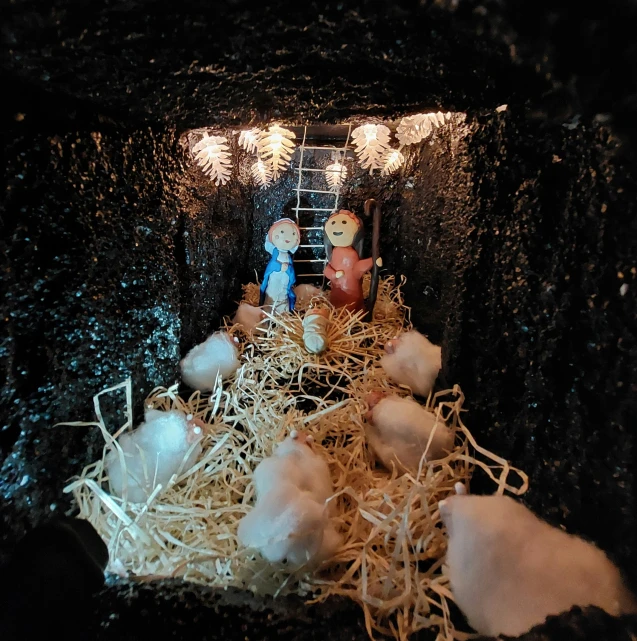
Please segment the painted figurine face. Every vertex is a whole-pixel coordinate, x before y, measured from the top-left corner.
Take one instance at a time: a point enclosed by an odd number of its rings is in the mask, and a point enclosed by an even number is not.
[[[294,223],[288,222],[279,222],[281,223],[276,223],[270,228],[269,236],[271,243],[280,251],[293,251],[299,246],[300,237],[298,228]]]
[[[330,216],[325,225],[325,230],[330,242],[336,247],[347,247],[352,245],[359,228],[359,224],[355,216],[349,212],[342,210],[337,213]]]

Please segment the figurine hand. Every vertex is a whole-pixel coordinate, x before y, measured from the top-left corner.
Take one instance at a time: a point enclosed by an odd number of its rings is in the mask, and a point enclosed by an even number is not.
[[[337,272],[336,270],[335,276],[336,278],[340,278],[344,275],[344,271],[340,270],[338,270]]]
[[[379,267],[382,267],[383,264],[382,259],[381,257],[378,257],[376,261],[376,265]]]
[[[283,272],[287,271],[288,267],[288,264],[286,263],[282,263],[281,268],[281,269]]]

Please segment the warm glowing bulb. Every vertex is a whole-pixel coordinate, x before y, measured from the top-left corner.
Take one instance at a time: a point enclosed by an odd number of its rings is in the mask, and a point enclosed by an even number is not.
[[[263,188],[267,187],[270,183],[272,179],[272,175],[270,170],[266,163],[259,159],[252,166],[251,170],[252,176],[255,181],[259,186]]]
[[[402,153],[398,150],[389,150],[383,160],[383,166],[381,170],[381,175],[386,176],[398,170],[404,163],[405,159]]]
[[[353,131],[351,135],[358,159],[362,167],[370,170],[370,174],[376,169],[382,169],[383,166],[382,161],[385,155],[388,150],[391,132],[389,128],[384,125],[366,124],[358,127]]]
[[[259,150],[258,155],[260,160],[264,162],[271,173],[271,180],[277,180],[282,172],[289,166],[292,154],[295,146],[293,142],[295,135],[292,131],[276,125],[271,125],[267,131],[261,133],[259,139]]]
[[[252,129],[246,130],[240,132],[239,141],[240,146],[248,152],[251,153],[258,153],[259,147],[259,136],[261,132],[257,127]]]
[[[200,141],[193,147],[192,152],[195,159],[205,174],[209,176],[217,185],[224,184],[230,179],[231,169],[231,160],[230,151],[225,137],[221,136],[211,136],[205,133]]]
[[[375,125],[365,125],[364,128],[364,132],[367,142],[374,140],[377,138],[377,129]]]
[[[326,179],[329,187],[335,191],[342,185],[347,175],[347,169],[342,163],[337,160],[335,162],[327,166],[325,171],[326,173]]]

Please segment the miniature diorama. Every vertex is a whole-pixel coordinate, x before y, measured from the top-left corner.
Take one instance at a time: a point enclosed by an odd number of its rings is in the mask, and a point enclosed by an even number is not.
[[[60,638],[68,640],[305,641],[637,641],[637,197],[636,0],[605,3],[430,0],[387,2],[162,2],[160,12],[142,0],[4,2],[2,6],[2,166],[0,210],[0,641]]]
[[[185,142],[196,167],[220,193],[236,178],[253,185],[255,194],[270,194],[263,214],[255,220],[254,268],[261,282],[243,282],[243,296],[219,327],[211,327],[180,361],[181,383],[156,388],[147,396],[144,421],[134,430],[133,407],[126,407],[127,423],[111,436],[100,409],[101,391],[95,402],[106,452],[68,484],[80,511],[109,545],[111,573],[147,580],[174,577],[217,588],[240,588],[264,596],[300,595],[310,601],[345,595],[362,607],[370,638],[379,633],[403,640],[416,631],[432,627],[444,641],[456,638],[449,605],[454,599],[477,631],[487,634],[518,634],[556,610],[542,594],[543,580],[557,586],[559,608],[589,603],[574,577],[589,560],[607,580],[607,590],[593,601],[609,612],[629,611],[632,605],[613,565],[590,545],[552,530],[503,493],[519,496],[528,490],[527,474],[478,444],[468,427],[463,391],[440,380],[445,351],[421,332],[404,299],[405,275],[383,271],[381,227],[393,214],[387,209],[381,222],[382,191],[412,160],[410,148],[452,129],[463,116],[438,113],[407,116],[397,123],[347,123],[344,146],[335,146],[336,133],[328,132],[329,145],[308,137],[308,127],[276,124],[237,131],[190,132]],[[470,587],[481,576],[493,576],[483,557],[496,542],[491,518],[500,511],[512,529],[501,534],[504,547],[518,526],[538,533],[535,562],[521,578],[515,569],[520,552],[511,541],[499,591],[485,596]],[[493,492],[493,511],[470,510],[466,490],[477,467],[484,471]],[[559,582],[546,567],[562,563],[553,553],[548,566],[541,555],[554,546],[579,550],[583,561],[565,563]],[[130,380],[119,386],[131,398]]]

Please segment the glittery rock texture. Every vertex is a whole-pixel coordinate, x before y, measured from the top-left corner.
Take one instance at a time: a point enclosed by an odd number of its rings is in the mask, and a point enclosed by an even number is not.
[[[261,190],[248,179],[253,160],[231,135],[232,178],[217,188],[190,160],[182,141],[189,128],[218,128],[224,136],[240,127],[395,120],[405,115],[437,111],[467,114],[465,121],[406,151],[406,164],[389,177],[371,176],[359,167],[348,174],[340,206],[362,213],[363,200],[373,197],[382,205],[382,255],[386,273],[408,274],[405,294],[416,326],[442,347],[444,379],[461,385],[467,397],[469,426],[480,442],[528,472],[532,486],[524,501],[540,515],[601,545],[637,587],[636,428],[637,362],[635,293],[637,289],[635,134],[637,103],[634,4],[611,0],[591,14],[558,2],[451,1],[264,2],[257,12],[248,1],[146,3],[139,0],[85,3],[40,0],[6,4],[0,26],[2,177],[0,200],[0,372],[0,541],[5,555],[25,531],[55,510],[68,510],[69,497],[60,493],[68,478],[99,456],[103,444],[95,428],[54,426],[58,421],[92,420],[92,395],[132,376],[138,420],[150,389],[177,381],[179,358],[218,327],[222,315],[234,312],[242,288],[268,261],[261,242],[272,221],[290,213],[296,174],[287,170],[272,188]],[[87,638],[130,640],[141,634],[179,635],[187,620],[189,638],[366,639],[365,624],[357,606],[336,599],[306,609],[296,598],[265,602],[238,591],[219,593],[173,581],[141,586],[111,579],[96,608],[96,628]],[[629,640],[637,631],[634,619],[614,620],[598,611],[575,610],[523,636],[523,640]],[[124,404],[122,397],[104,402],[114,429]]]

